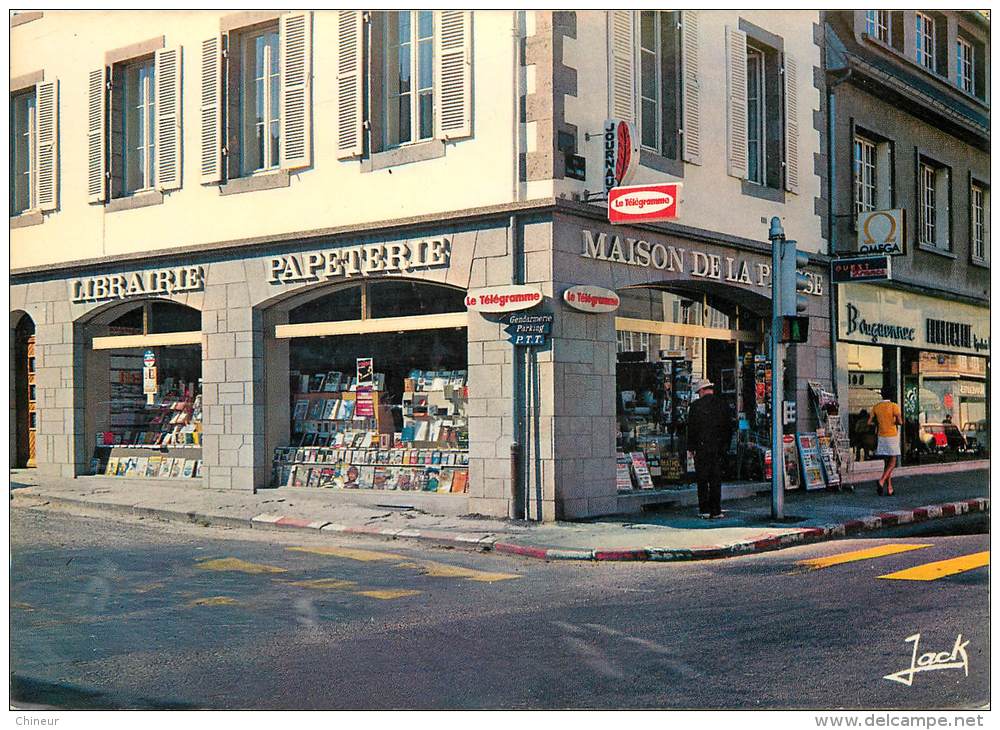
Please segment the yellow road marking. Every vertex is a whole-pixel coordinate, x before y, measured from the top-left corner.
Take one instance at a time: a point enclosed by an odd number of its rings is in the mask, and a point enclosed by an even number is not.
[[[18,602],[12,602],[9,606],[13,609],[17,609],[27,611],[35,611],[36,609],[28,603]]]
[[[373,590],[354,591],[354,594],[384,600],[389,600],[402,597],[420,595],[422,591],[403,589],[375,589]]]
[[[253,563],[230,557],[226,558],[207,560],[198,563],[196,567],[203,570],[218,571],[231,571],[242,572],[250,574],[273,573],[283,573],[288,571],[286,569],[273,566]]]
[[[356,586],[357,582],[333,578],[322,578],[318,579],[285,582],[284,584],[322,590],[327,589],[332,590],[339,589],[352,588]]]
[[[933,562],[878,577],[882,579],[924,581],[931,581],[989,565],[989,551],[985,551],[950,559]]]
[[[928,544],[886,544],[877,547],[841,553],[829,556],[798,561],[797,565],[802,565],[814,570],[851,562],[875,558],[902,553],[932,546]]]
[[[133,592],[142,594],[156,589],[163,588],[164,584],[161,582],[156,582],[138,586],[132,590]]]
[[[332,547],[291,547],[287,550],[339,557],[365,562],[382,561],[390,561],[402,559],[402,556],[396,554],[372,551],[360,549]]]
[[[344,558],[364,562],[385,561],[394,563],[396,567],[400,567],[417,570],[430,577],[458,578],[478,582],[492,582],[520,578],[515,574],[481,571],[429,560],[411,559],[404,555],[391,553],[349,548],[329,547],[291,547],[287,550]]]
[[[188,607],[205,606],[236,605],[237,601],[233,598],[221,596],[217,596],[213,597],[209,597],[196,599],[188,603]]]

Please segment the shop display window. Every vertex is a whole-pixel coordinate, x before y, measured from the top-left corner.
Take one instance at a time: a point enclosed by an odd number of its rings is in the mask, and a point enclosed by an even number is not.
[[[202,354],[200,345],[141,345],[142,338],[155,334],[201,331],[201,315],[199,311],[171,302],[146,302],[127,311],[101,329],[102,346],[87,353],[87,386],[95,407],[88,410],[88,431],[96,435],[90,467],[91,474],[118,477],[156,479],[190,479],[200,477],[202,469]],[[113,347],[115,337],[129,338],[131,347]]]
[[[275,448],[271,484],[275,486],[318,487],[457,493],[468,491],[468,393],[467,338],[465,329],[452,327],[403,332],[354,334],[293,338],[289,345],[289,444]],[[289,321],[295,323],[331,321],[330,316],[339,312],[340,321],[443,314],[465,310],[461,291],[405,281],[371,283],[335,292],[290,310]],[[358,359],[372,360],[371,385],[359,381]]]

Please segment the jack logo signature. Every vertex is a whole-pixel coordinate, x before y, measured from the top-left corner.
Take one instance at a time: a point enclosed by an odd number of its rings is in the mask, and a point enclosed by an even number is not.
[[[963,642],[961,633],[959,634],[951,651],[929,652],[918,654],[921,635],[918,633],[905,638],[905,643],[913,643],[911,663],[908,668],[883,676],[884,679],[901,683],[907,686],[912,686],[914,675],[923,672],[952,669],[963,669],[967,678],[969,671],[969,662],[966,647],[971,643],[967,640]]]

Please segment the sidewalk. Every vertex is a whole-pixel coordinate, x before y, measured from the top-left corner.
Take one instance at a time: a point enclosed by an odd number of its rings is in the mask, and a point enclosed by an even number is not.
[[[989,510],[988,470],[982,468],[963,471],[953,469],[921,475],[896,477],[896,497],[877,497],[872,481],[857,484],[857,492],[785,492],[785,522],[770,521],[770,495],[741,485],[740,499],[730,499],[731,489],[725,493],[726,519],[708,521],[699,519],[691,505],[692,490],[678,490],[677,502],[657,510],[587,521],[537,524],[461,515],[466,501],[458,496],[392,492],[353,492],[285,487],[252,493],[193,488],[166,481],[141,481],[96,477],[46,480],[40,484],[31,470],[11,471],[11,484],[15,507],[48,502],[97,509],[121,515],[140,515],[175,521],[270,529],[305,529],[323,532],[424,540],[439,544],[509,553],[544,559],[611,560],[693,560],[727,557],[847,536],[905,524]]]

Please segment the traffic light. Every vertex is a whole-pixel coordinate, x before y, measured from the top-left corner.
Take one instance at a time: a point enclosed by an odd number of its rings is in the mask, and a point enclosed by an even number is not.
[[[786,240],[781,243],[780,260],[781,267],[780,274],[780,306],[779,315],[784,316],[793,316],[800,315],[808,309],[808,300],[805,293],[811,288],[811,282],[803,270],[808,264],[808,257],[806,253],[797,251],[797,242],[793,240]]]
[[[781,342],[786,343],[794,343],[799,344],[807,342],[808,336],[808,326],[809,318],[801,316],[783,316],[781,319],[782,323]]]

